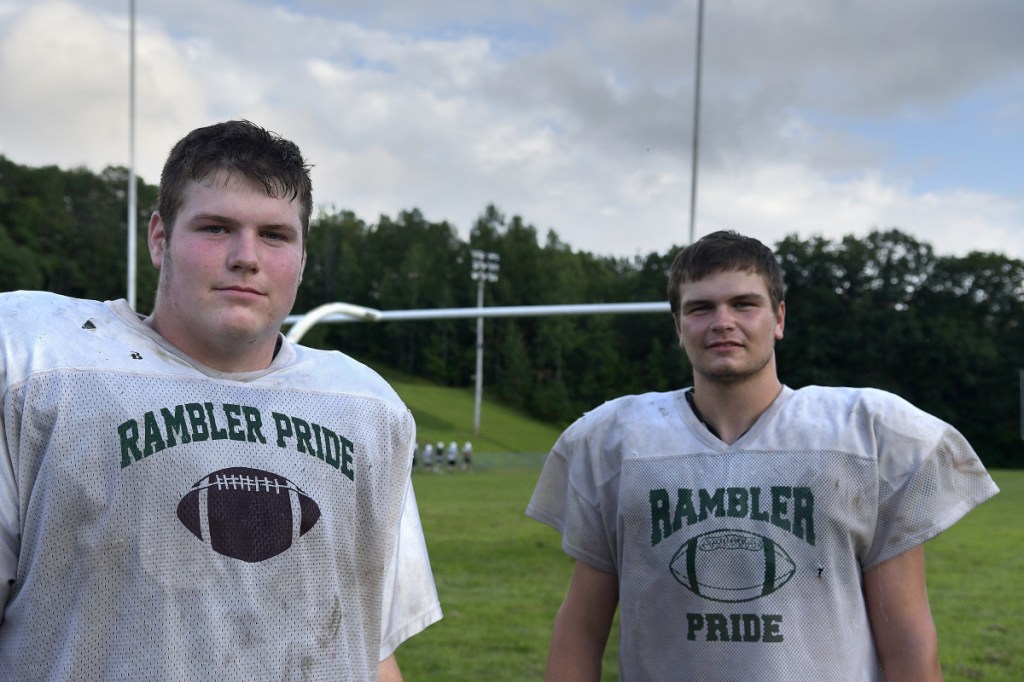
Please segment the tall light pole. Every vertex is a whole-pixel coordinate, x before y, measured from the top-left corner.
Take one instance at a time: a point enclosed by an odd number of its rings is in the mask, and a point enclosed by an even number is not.
[[[483,309],[484,286],[485,282],[497,282],[500,265],[500,254],[493,252],[488,252],[473,249],[471,253],[472,261],[471,268],[471,278],[477,282],[477,308]],[[482,394],[483,366],[483,316],[479,315],[477,321],[475,392],[474,415],[474,437],[479,437]]]
[[[695,221],[697,190],[700,115],[701,99],[702,63],[704,0],[699,0],[698,7],[695,70],[695,79],[693,119],[692,155],[689,239],[690,245],[695,241]]]
[[[129,168],[128,189],[127,227],[127,302],[132,309],[136,309],[137,229],[137,192],[135,172],[135,125],[136,113],[135,109],[136,57],[135,0],[130,0],[130,70],[129,77],[130,81],[129,104]]]

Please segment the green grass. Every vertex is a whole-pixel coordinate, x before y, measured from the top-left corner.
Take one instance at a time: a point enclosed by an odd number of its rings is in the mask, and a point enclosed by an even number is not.
[[[415,484],[434,574],[445,615],[444,619],[402,646],[397,655],[406,680],[534,680],[542,678],[552,619],[567,586],[572,564],[560,550],[558,535],[527,518],[523,513],[537,475],[537,469],[503,469],[489,465],[488,470],[439,475],[416,474]]]
[[[561,551],[557,533],[523,515],[538,473],[537,467],[505,466],[501,455],[484,455],[480,470],[443,474],[417,473],[414,479],[434,573],[446,618],[404,644],[397,653],[407,682],[422,680],[516,682],[542,678],[553,617],[564,595],[573,564]],[[1004,491],[926,546],[930,599],[940,641],[940,657],[947,682],[978,680],[1015,682],[1024,679],[1024,610],[1024,526],[1024,471],[995,471],[994,476]],[[604,680],[618,680],[616,628],[604,659]]]
[[[421,442],[473,439],[477,452],[472,471],[438,474],[416,472],[414,482],[433,568],[445,618],[402,645],[397,654],[407,682],[480,680],[517,682],[542,678],[553,618],[564,595],[573,563],[561,550],[557,533],[523,515],[546,452],[558,436],[558,428],[532,423],[513,412],[484,403],[480,438],[472,439],[473,398],[470,390],[437,388],[391,376],[392,381],[421,424]],[[946,682],[1024,680],[1024,513],[1024,471],[994,471],[1003,493],[976,509],[954,527],[926,545],[930,602],[939,635],[941,660]],[[618,680],[616,628],[605,656],[603,680]]]
[[[1018,682],[1024,679],[1024,587],[1024,470],[1000,470],[992,473],[1002,493],[971,512],[954,527],[926,545],[928,579],[930,602],[939,633],[940,655],[946,680],[974,680]]]

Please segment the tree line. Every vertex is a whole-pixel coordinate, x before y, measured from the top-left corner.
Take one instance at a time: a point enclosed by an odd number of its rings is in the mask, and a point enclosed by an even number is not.
[[[786,272],[787,336],[778,346],[780,377],[792,388],[810,384],[870,386],[891,390],[958,427],[992,467],[1024,466],[1019,379],[1024,360],[1024,261],[991,252],[941,257],[928,245],[894,228],[835,240],[790,236],[773,245]],[[500,306],[665,300],[666,274],[679,245],[642,256],[614,257],[573,250],[551,229],[543,234],[519,217],[486,205],[464,241],[451,223],[430,221],[415,209],[367,222],[350,211],[325,206],[316,213],[309,236],[307,266],[294,311],[301,313],[327,302],[343,301],[385,310],[476,306],[476,283],[471,278],[471,249],[500,253],[499,281],[485,285],[485,306]],[[600,403],[621,394],[678,388],[690,383],[690,368],[677,343],[668,313],[486,319],[484,382],[486,396],[560,426]],[[0,157],[0,290],[37,289],[102,300],[124,297],[126,274],[126,168],[110,167],[98,174],[85,169],[28,168]],[[472,386],[475,372],[475,320],[318,324],[302,341],[308,345],[339,349],[362,360],[450,386]],[[145,227],[156,204],[157,188],[138,179],[138,309],[148,312],[157,281],[146,250]]]

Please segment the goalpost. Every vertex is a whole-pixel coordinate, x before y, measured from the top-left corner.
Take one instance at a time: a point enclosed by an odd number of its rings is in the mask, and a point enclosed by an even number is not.
[[[480,410],[482,399],[482,326],[484,318],[571,315],[611,314],[667,313],[671,310],[668,302],[615,303],[482,307],[482,296],[478,307],[381,311],[376,309],[343,302],[324,304],[302,315],[291,315],[286,318],[285,325],[292,325],[286,336],[291,342],[298,343],[309,330],[318,323],[333,323],[431,320],[476,318],[478,322],[477,347],[477,372],[475,378],[474,438],[479,436]]]
[[[289,341],[297,342],[317,323],[334,323],[404,321],[479,318],[613,314],[670,313],[670,307],[667,301],[653,302],[577,304],[521,306],[468,307],[458,308],[418,309],[384,311],[348,303],[339,302],[322,305],[302,315],[290,315],[285,320],[284,325],[292,325],[287,335]]]

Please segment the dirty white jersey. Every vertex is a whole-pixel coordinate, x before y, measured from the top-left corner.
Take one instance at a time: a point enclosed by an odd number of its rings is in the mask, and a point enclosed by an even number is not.
[[[268,370],[227,375],[190,361],[153,331],[122,301],[99,303],[34,292],[0,294],[0,658],[1,680],[376,680],[377,665],[404,640],[442,617],[409,476],[416,427],[409,411],[380,376],[341,353],[313,350],[284,341]]]
[[[852,681],[881,679],[862,591],[862,573],[934,537],[998,490],[972,448],[955,429],[891,394],[869,389],[807,387],[796,391],[786,388],[744,436],[730,446],[715,437],[692,412],[682,391],[623,397],[609,402],[580,418],[560,438],[547,459],[526,514],[560,531],[566,553],[595,568],[618,576],[620,595],[620,669],[623,682],[673,680]]]

